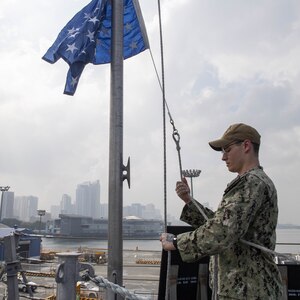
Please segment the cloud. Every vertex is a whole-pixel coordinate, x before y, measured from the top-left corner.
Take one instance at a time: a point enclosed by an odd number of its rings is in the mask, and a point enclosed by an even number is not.
[[[219,137],[231,123],[244,122],[256,126],[262,135],[261,163],[276,184],[279,196],[280,222],[298,223],[297,184],[297,172],[299,168],[298,150],[300,145],[299,124],[299,28],[299,1],[233,1],[183,0],[162,2],[163,39],[166,97],[176,127],[180,134],[181,157],[183,169],[201,169],[202,173],[194,182],[194,196],[216,208],[226,185],[235,175],[228,173],[219,154],[209,149],[208,141]],[[86,5],[87,1],[26,1],[2,0],[0,4],[0,74],[1,78],[0,95],[0,125],[1,129],[0,172],[1,184],[10,185],[17,195],[33,194],[39,197],[39,207],[48,210],[51,205],[58,204],[63,193],[71,194],[74,202],[75,186],[83,181],[101,179],[101,201],[107,202],[110,101],[110,66],[87,66],[83,73],[75,97],[62,95],[68,66],[62,61],[51,66],[40,59],[50,46],[61,29],[74,14]],[[124,205],[136,202],[153,203],[162,210],[164,205],[164,174],[162,96],[149,51],[124,61],[124,165],[131,156],[131,190],[124,184]],[[178,217],[183,205],[174,193],[175,182],[179,179],[178,155],[172,136],[172,127],[166,115],[167,175],[168,212]],[[159,74],[161,74],[160,47],[157,4],[146,0],[140,1],[148,33],[152,52]]]

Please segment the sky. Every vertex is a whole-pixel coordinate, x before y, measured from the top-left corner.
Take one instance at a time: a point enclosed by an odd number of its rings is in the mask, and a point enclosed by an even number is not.
[[[193,196],[202,203],[207,202],[215,210],[227,185],[237,174],[228,172],[220,154],[209,147],[208,142],[220,137],[230,124],[242,122],[255,127],[262,136],[260,155],[261,165],[274,182],[278,191],[279,223],[299,224],[300,194],[299,174],[300,164],[300,2],[296,0],[255,0],[249,1],[227,0],[161,0],[165,90],[167,102],[180,137],[182,169],[200,169],[202,174],[193,180]],[[77,184],[88,181],[100,180],[102,204],[108,202],[108,164],[110,101],[110,65],[88,65],[83,72],[75,96],[66,96],[63,92],[68,66],[62,59],[52,66],[41,59],[52,44],[60,31],[73,16],[89,2],[88,0],[26,0],[0,0],[0,126],[1,130],[0,153],[0,186],[9,186],[16,196],[33,195],[39,198],[39,209],[50,210],[51,205],[59,205],[62,195],[70,194],[74,203]],[[123,159],[125,165],[129,156],[131,161],[131,189],[123,182],[123,206],[134,203],[153,204],[164,212],[163,106],[162,95],[149,50],[142,53],[124,61],[124,118]],[[172,136],[172,127],[166,115],[166,127],[167,213],[178,218],[184,204],[175,194],[175,182],[180,179],[178,155]],[[157,0],[140,0],[141,7],[155,64],[161,77],[161,54]]]

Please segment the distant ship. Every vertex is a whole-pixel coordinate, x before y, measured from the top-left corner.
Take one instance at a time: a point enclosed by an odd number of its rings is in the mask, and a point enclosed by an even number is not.
[[[48,221],[46,225],[46,237],[78,238],[85,238],[108,239],[108,219],[94,219],[90,217],[68,214],[60,214],[58,219]],[[162,220],[148,219],[142,219],[135,216],[131,216],[123,218],[123,239],[158,239],[160,234],[163,232],[164,224]]]

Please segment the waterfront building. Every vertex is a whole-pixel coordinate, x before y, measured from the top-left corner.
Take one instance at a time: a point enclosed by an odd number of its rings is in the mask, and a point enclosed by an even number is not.
[[[85,182],[81,184],[78,184],[76,191],[76,201],[75,205],[76,209],[76,214],[79,215],[94,218],[100,218],[100,183],[98,179],[97,181],[93,182]]]
[[[103,239],[108,239],[108,219],[94,219],[90,217],[76,215],[60,214],[58,219],[48,221],[46,225],[46,234],[63,237],[75,238],[80,237],[85,238],[89,237]],[[141,219],[134,216],[123,218],[123,239],[147,239],[158,238],[159,234],[163,232],[163,222],[160,220],[149,220]]]
[[[164,225],[162,221],[161,220],[149,219],[142,219],[134,216],[130,216],[123,219],[123,236],[124,238],[133,239],[142,239],[159,238],[160,234],[164,231],[163,227]]]

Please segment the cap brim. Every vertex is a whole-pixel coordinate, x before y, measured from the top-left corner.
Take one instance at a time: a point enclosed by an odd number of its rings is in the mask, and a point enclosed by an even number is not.
[[[222,149],[223,148],[230,143],[230,141],[223,139],[219,139],[214,141],[209,142],[209,144],[213,150],[217,151],[221,151]]]

